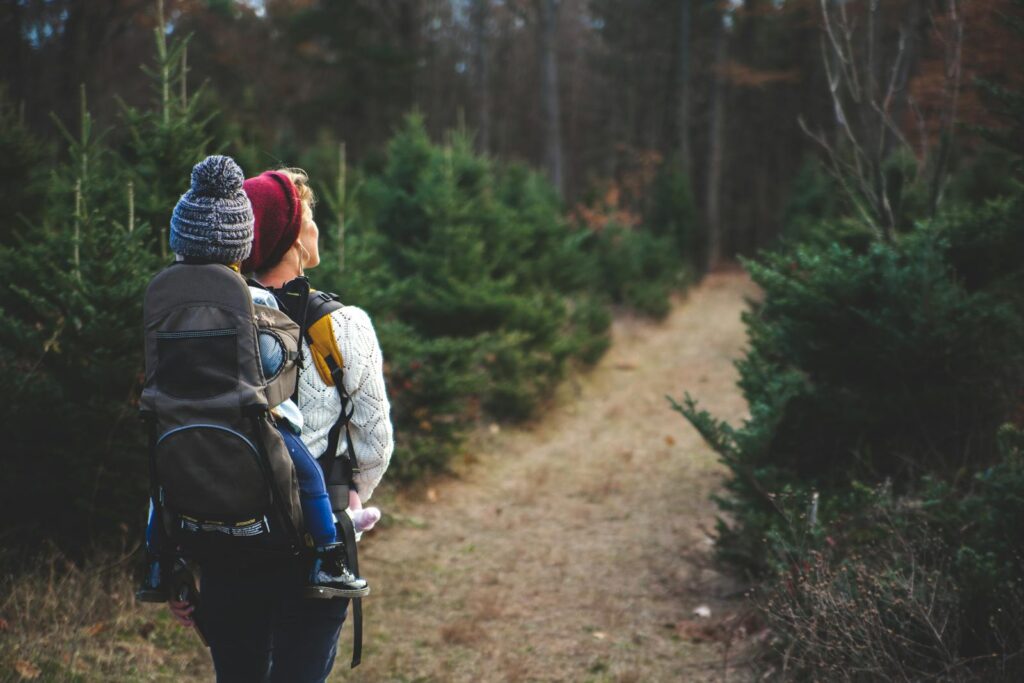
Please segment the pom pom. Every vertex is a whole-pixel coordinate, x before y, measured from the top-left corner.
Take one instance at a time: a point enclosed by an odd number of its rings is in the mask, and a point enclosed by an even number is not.
[[[243,189],[244,175],[240,167],[232,158],[222,155],[214,155],[208,157],[194,166],[191,176],[191,189],[194,194],[207,197],[228,199],[236,196]]]

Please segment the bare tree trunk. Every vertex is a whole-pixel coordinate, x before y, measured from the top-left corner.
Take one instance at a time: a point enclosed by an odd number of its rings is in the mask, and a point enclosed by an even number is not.
[[[944,42],[945,48],[945,58],[944,62],[945,74],[944,101],[941,120],[939,147],[933,166],[929,189],[928,211],[930,216],[935,216],[940,201],[947,170],[958,110],[962,73],[962,54],[964,22],[958,0],[947,0],[948,27]]]
[[[692,15],[692,0],[679,0],[680,11],[678,59],[678,108],[677,117],[679,162],[689,184],[692,168],[692,160],[690,127],[691,93],[690,60]]]
[[[5,82],[11,85],[9,93],[12,102],[24,102],[27,78],[24,42],[22,38],[23,26],[23,8],[21,2],[10,3],[9,16],[6,21],[0,21],[0,28],[4,29],[0,36],[0,43],[4,50],[4,56],[0,63],[0,74]]]
[[[708,166],[706,192],[706,227],[708,236],[707,269],[712,270],[720,265],[725,237],[721,220],[721,187],[723,160],[725,103],[726,89],[723,75],[727,57],[727,31],[723,17],[715,10],[715,23],[713,77]]]
[[[538,0],[540,21],[542,105],[545,123],[545,165],[552,183],[561,197],[564,189],[562,144],[560,122],[560,115],[557,58],[556,52],[558,0]]]
[[[906,14],[899,28],[899,39],[891,59],[884,59],[880,39],[882,13],[880,0],[871,0],[867,6],[866,37],[866,56],[855,46],[861,29],[849,15],[846,4],[840,0],[820,0],[827,48],[822,52],[836,119],[837,138],[830,142],[822,132],[812,133],[800,118],[801,127],[825,150],[831,171],[851,201],[862,221],[875,230],[881,241],[893,242],[901,217],[901,203],[906,183],[929,183],[929,211],[934,213],[941,198],[940,188],[945,178],[948,158],[947,135],[941,136],[938,148],[933,150],[926,134],[925,114],[912,104],[908,89],[919,51],[921,24],[930,9],[924,0],[908,0]],[[957,108],[964,20],[957,0],[947,0],[948,26],[942,40],[946,48],[945,101],[940,112],[942,130],[951,132]],[[897,170],[886,172],[886,162],[898,146],[919,158],[917,173],[910,177]],[[911,106],[921,131],[920,150],[915,151],[903,131],[904,111]],[[930,180],[926,169],[930,163],[934,164]]]
[[[404,0],[398,4],[398,31],[401,44],[412,54],[411,65],[405,75],[404,92],[396,93],[399,107],[403,113],[413,108],[418,99],[419,93],[417,86],[422,77],[422,69],[419,62],[424,56],[423,41],[424,4],[423,0]]]
[[[490,0],[474,0],[472,17],[473,27],[474,56],[476,61],[475,78],[477,119],[477,147],[479,152],[486,154],[490,151],[491,125],[490,78],[489,42],[487,38],[487,28],[490,11]]]
[[[345,208],[345,199],[347,167],[346,152],[346,145],[343,140],[338,146],[338,168],[336,192],[336,219],[339,272],[344,272],[346,251]]]

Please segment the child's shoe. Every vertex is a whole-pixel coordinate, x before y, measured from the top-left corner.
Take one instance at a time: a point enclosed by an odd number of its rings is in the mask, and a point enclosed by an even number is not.
[[[343,542],[315,547],[315,555],[307,586],[304,592],[306,597],[327,599],[336,598],[359,598],[368,595],[370,590],[365,580],[354,575],[347,566],[345,548]]]
[[[145,568],[145,572],[140,585],[135,595],[137,602],[166,602],[169,598],[166,563],[158,556],[147,553],[147,560]]]

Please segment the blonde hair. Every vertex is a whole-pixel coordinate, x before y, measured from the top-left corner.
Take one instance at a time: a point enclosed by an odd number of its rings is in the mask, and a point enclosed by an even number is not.
[[[276,170],[285,176],[292,182],[303,205],[303,211],[310,213],[309,218],[312,218],[311,214],[312,210],[316,203],[316,199],[309,181],[308,175],[303,169],[294,167],[283,167]],[[304,218],[307,217],[304,212]]]

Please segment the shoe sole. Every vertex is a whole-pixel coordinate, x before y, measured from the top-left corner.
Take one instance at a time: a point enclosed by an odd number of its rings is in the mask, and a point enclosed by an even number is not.
[[[160,603],[169,601],[166,593],[158,591],[142,589],[136,592],[135,597],[136,601],[148,603]]]
[[[304,589],[303,594],[306,598],[323,599],[348,598],[359,598],[367,596],[370,592],[370,586],[360,589],[343,589],[315,586],[309,586]]]

